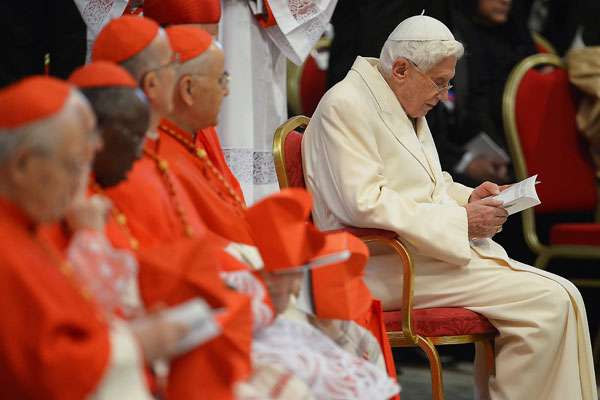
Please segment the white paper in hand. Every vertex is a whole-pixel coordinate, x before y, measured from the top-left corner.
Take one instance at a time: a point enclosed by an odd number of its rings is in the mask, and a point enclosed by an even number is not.
[[[494,196],[493,199],[503,201],[503,206],[507,211],[509,215],[513,214],[534,206],[541,204],[536,191],[535,187],[537,175],[534,175],[522,181],[512,185],[498,195]]]
[[[189,328],[188,334],[180,340],[175,349],[175,354],[178,355],[185,353],[217,336],[221,333],[221,329],[215,318],[216,311],[210,308],[206,302],[200,298],[196,298],[168,309],[164,312],[164,318],[168,321],[186,326]]]

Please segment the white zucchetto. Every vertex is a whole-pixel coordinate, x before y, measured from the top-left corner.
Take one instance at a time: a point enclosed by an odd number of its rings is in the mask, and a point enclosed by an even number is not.
[[[397,41],[442,41],[455,40],[453,35],[446,25],[434,18],[423,15],[419,15],[410,17],[401,22],[388,37],[388,40]]]

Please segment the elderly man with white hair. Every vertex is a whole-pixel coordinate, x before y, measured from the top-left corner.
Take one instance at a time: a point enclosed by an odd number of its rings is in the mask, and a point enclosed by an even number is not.
[[[447,97],[457,61],[463,54],[463,47],[441,22],[426,16],[415,16],[407,19],[398,25],[384,44],[380,60],[358,57],[347,76],[324,95],[305,132],[302,149],[306,182],[314,197],[313,217],[320,229],[334,229],[345,225],[385,229],[396,232],[411,253],[416,271],[414,299],[416,307],[465,307],[486,316],[500,332],[495,342],[495,373],[487,385],[479,385],[479,396],[483,398],[519,400],[598,399],[585,308],[578,290],[569,282],[559,277],[512,260],[503,248],[490,238],[501,229],[507,215],[501,203],[490,198],[502,189],[489,181],[474,189],[453,182],[451,176],[441,170],[436,148],[424,117],[440,100]],[[372,257],[367,273],[367,282],[376,297],[381,298],[387,310],[401,308],[402,269],[392,254]]]

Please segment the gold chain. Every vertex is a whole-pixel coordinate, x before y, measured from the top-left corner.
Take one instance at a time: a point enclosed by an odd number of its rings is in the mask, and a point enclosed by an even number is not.
[[[130,246],[133,251],[139,251],[139,242],[135,236],[134,236],[129,227],[127,217],[113,202],[111,210],[111,214],[124,234],[126,235]],[[93,183],[92,188],[93,191],[104,196],[106,196],[103,190],[97,183]]]
[[[143,153],[154,160],[163,178],[163,181],[171,198],[175,210],[183,226],[186,237],[194,237],[194,232],[192,226],[189,224],[187,216],[177,196],[177,194],[170,172],[168,162],[158,156],[158,155],[146,148]]]
[[[231,198],[232,198],[241,209],[247,208],[243,201],[222,174],[209,159],[205,150],[196,146],[189,138],[185,137],[177,132],[164,125],[160,125],[159,129],[163,130],[168,135],[180,143],[193,155],[200,159],[212,174],[221,182],[222,182]]]

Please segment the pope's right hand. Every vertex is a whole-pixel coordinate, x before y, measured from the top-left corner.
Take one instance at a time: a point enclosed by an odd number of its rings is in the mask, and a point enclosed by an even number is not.
[[[130,322],[130,327],[142,350],[144,357],[147,362],[152,362],[161,359],[168,359],[175,354],[177,343],[187,335],[189,328],[184,325],[177,323],[168,321],[159,311],[155,313],[140,317]]]
[[[469,239],[479,239],[490,238],[500,231],[502,226],[508,217],[508,212],[502,206],[503,203],[490,197],[479,200],[473,201],[465,205],[468,221],[468,233]]]

